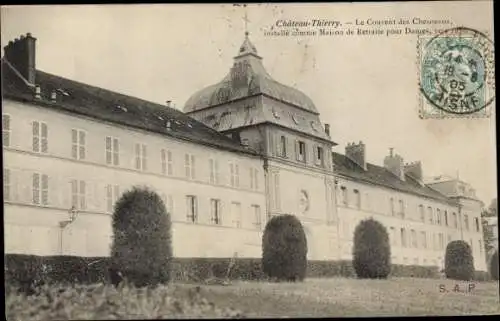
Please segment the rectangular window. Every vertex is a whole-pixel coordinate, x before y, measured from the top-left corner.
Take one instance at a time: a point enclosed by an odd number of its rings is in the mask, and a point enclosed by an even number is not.
[[[468,215],[464,215],[464,225],[466,230],[469,230],[469,222]]]
[[[85,181],[81,180],[71,180],[72,206],[73,208],[81,210],[85,210],[86,208],[86,185]]]
[[[457,215],[454,211],[452,214],[453,220],[453,224],[454,228],[458,228],[458,222]]]
[[[401,228],[401,246],[403,247],[407,247],[407,241],[406,230],[403,228]]]
[[[420,217],[420,220],[423,222],[425,222],[425,216],[424,207],[423,205],[419,205],[418,208],[419,213]]]
[[[137,143],[135,146],[136,164],[136,169],[139,170],[146,171],[147,169],[147,147],[145,144],[141,144]]]
[[[252,167],[249,168],[250,180],[250,187],[253,191],[254,190],[258,189],[258,173],[257,169],[256,169]]]
[[[356,205],[356,206],[359,210],[361,207],[361,195],[359,191],[355,189],[353,191],[354,193]]]
[[[474,219],[476,230],[476,232],[479,232],[480,231],[479,220],[477,217],[475,218]]]
[[[3,146],[6,147],[10,147],[11,127],[11,119],[10,115],[6,114],[2,114],[2,132]]]
[[[343,186],[341,186],[341,194],[342,202],[344,206],[348,206],[348,195],[347,188]]]
[[[397,201],[399,202],[399,213],[403,218],[405,215],[405,208],[404,201],[402,200]]]
[[[238,187],[239,185],[239,166],[238,164],[230,163],[230,170],[231,180],[230,178],[231,186],[234,187]]]
[[[217,170],[218,166],[217,161],[213,159],[209,159],[209,163],[210,179],[210,183],[213,184],[218,184],[218,175]]]
[[[33,204],[42,205],[48,205],[48,176],[44,174],[42,175],[38,173],[34,173],[33,176],[33,186],[32,184],[33,190],[32,189],[33,194],[33,198],[32,200]]]
[[[413,248],[417,248],[418,246],[417,236],[416,231],[412,229],[411,232],[411,238],[412,246]]]
[[[196,196],[188,195],[187,197],[186,195],[187,205],[187,221],[189,222],[196,223],[198,220],[197,201],[197,200]]]
[[[8,201],[10,200],[11,180],[11,173],[9,169],[5,168],[4,167],[3,178],[3,186],[4,196],[4,200]]]
[[[120,190],[118,185],[112,185],[108,184],[106,187],[106,196],[107,212],[109,213],[113,213],[114,206],[120,195]]]
[[[168,151],[164,149],[161,149],[161,162],[162,174],[171,176],[172,174],[172,170],[171,157],[172,159],[171,151]]]
[[[253,225],[255,229],[260,230],[262,229],[262,222],[261,213],[261,209],[259,205],[252,205],[253,217]]]
[[[478,240],[479,250],[481,254],[483,253],[483,249],[482,242],[481,240]]]
[[[427,247],[427,242],[426,233],[427,232],[423,231],[421,233],[421,240],[422,248],[426,249]]]
[[[448,215],[448,213],[446,209],[444,212],[444,220],[445,226],[449,226]]]
[[[72,158],[75,159],[82,160],[86,158],[86,132],[82,130],[74,129],[71,130],[72,134]]]
[[[285,136],[280,136],[279,147],[279,152],[278,150],[279,156],[283,157],[287,157],[287,147],[286,149],[287,144],[287,140]]]
[[[390,211],[392,216],[396,215],[395,214],[395,203],[394,198],[390,198]]]
[[[436,209],[436,223],[437,225],[441,225],[441,213],[440,209]]]
[[[444,237],[443,233],[439,233],[439,249],[442,250],[444,249]]]
[[[430,224],[433,224],[434,221],[433,216],[433,211],[431,207],[429,205],[428,210],[428,219]]]
[[[107,136],[105,140],[106,144],[106,164],[111,165],[118,166],[119,164],[119,141],[118,139],[113,137]]]
[[[396,231],[394,227],[390,227],[390,240],[391,244],[395,245],[397,244]]]
[[[324,152],[323,147],[317,145],[315,153],[316,154],[315,163],[316,165],[320,166],[324,166]]]
[[[166,211],[172,216],[174,206],[173,202],[173,198],[172,195],[168,195],[164,193],[162,193],[161,196],[161,198],[165,206]]]
[[[33,133],[32,146],[34,152],[45,153],[49,152],[48,151],[48,128],[47,124],[43,122],[33,121],[32,124]]]
[[[402,247],[406,247],[406,230],[403,228],[401,228],[401,245]]]
[[[190,179],[194,179],[196,178],[195,173],[196,175],[195,168],[195,156],[190,154],[185,154],[185,172],[186,178]]]
[[[221,216],[220,209],[221,211],[220,204],[220,200],[216,199],[211,199],[211,220],[212,224],[220,225],[222,224],[221,220]]]
[[[237,228],[241,228],[242,224],[242,218],[241,207],[241,203],[237,202],[232,202],[231,205],[231,215],[233,219],[233,226]]]
[[[305,162],[306,160],[306,149],[305,142],[301,141],[297,141],[296,149],[297,159],[298,161]]]

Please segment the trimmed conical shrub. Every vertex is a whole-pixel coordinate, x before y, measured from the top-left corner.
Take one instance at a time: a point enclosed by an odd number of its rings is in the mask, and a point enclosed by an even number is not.
[[[489,266],[491,278],[494,280],[499,280],[499,265],[498,248],[493,254],[489,262]]]
[[[113,216],[112,226],[114,235],[111,251],[112,266],[110,270],[112,275],[113,282],[117,282],[123,278],[138,287],[155,285],[167,283],[170,277],[170,264],[172,255],[171,240],[171,219],[161,198],[153,191],[145,187],[135,187],[125,192],[117,202]]]
[[[262,263],[263,272],[270,278],[277,281],[301,281],[305,278],[307,267],[307,242],[305,233],[302,225],[299,220],[294,215],[286,215],[276,216],[267,222],[262,243],[263,248]]]
[[[456,240],[450,242],[447,246],[445,256],[445,274],[447,278],[457,280],[461,280],[468,281],[473,279],[474,273],[474,263],[471,249],[468,243],[462,240]]]
[[[391,252],[388,233],[385,227],[380,223],[372,219],[367,219],[359,223],[355,230],[354,235],[353,260],[353,266],[357,276],[360,278],[387,278],[391,270]]]

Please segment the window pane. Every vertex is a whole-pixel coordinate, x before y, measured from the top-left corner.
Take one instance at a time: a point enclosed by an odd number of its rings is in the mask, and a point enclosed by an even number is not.
[[[111,150],[111,137],[106,137],[106,150]]]
[[[73,144],[77,144],[78,143],[77,138],[78,140],[78,134],[77,130],[73,129],[72,130],[72,142]]]
[[[40,151],[39,138],[38,136],[34,136],[33,139],[33,150],[34,152],[38,152]]]
[[[2,127],[4,131],[6,131],[10,130],[10,115],[2,115]]]
[[[48,150],[48,142],[47,138],[42,138],[41,141],[41,152],[46,153]]]
[[[10,133],[7,131],[3,131],[2,135],[3,145],[3,146],[8,147],[10,146]]]
[[[33,133],[34,136],[39,136],[40,129],[39,128],[39,122],[35,121],[34,121],[32,125]]]
[[[47,124],[43,123],[41,123],[41,135],[43,138],[47,138],[48,132]]]
[[[79,135],[80,145],[85,145],[85,138],[86,140],[85,132],[81,131],[80,130]]]
[[[85,148],[84,146],[80,146],[79,149],[80,155],[80,159],[85,159],[86,156],[85,152]]]
[[[40,175],[36,173],[34,174],[33,175],[33,187],[32,185],[33,191],[33,203],[35,204],[39,204],[40,202]]]

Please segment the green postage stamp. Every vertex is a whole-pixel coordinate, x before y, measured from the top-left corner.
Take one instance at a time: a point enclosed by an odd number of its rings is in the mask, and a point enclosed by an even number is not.
[[[494,44],[487,35],[476,30],[464,27],[458,27],[446,30],[434,36],[420,37],[417,44],[418,54],[419,88],[419,112],[421,118],[479,117],[489,117],[490,109],[495,98]]]

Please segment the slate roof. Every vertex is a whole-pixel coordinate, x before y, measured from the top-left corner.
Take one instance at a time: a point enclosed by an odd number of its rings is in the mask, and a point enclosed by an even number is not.
[[[2,57],[2,95],[6,98],[31,102],[40,106],[66,111],[141,129],[227,150],[256,155],[259,155],[249,148],[188,116],[176,109],[104,89],[96,87],[37,70],[35,79],[36,85],[41,87],[41,99],[35,99],[35,89],[27,84]],[[54,89],[57,93],[56,103],[51,101],[50,95]]]
[[[405,181],[400,180],[398,177],[384,167],[367,163],[367,169],[366,171],[354,162],[344,155],[338,153],[332,152],[332,158],[335,173],[357,180],[383,186],[394,189],[399,191],[430,198],[444,202],[456,206],[458,203],[426,185],[421,184],[415,179],[408,175],[405,175]]]
[[[184,108],[184,112],[188,113],[210,107],[219,104],[235,100],[249,95],[262,94],[272,97],[313,113],[319,114],[312,100],[302,92],[292,87],[283,84],[273,79],[265,69],[255,47],[250,41],[247,33],[245,39],[239,50],[238,55],[234,60],[241,60],[243,69],[241,71],[243,75],[247,74],[251,79],[247,86],[236,88],[231,84],[231,72],[221,81],[216,84],[212,85],[200,90],[192,95],[185,104]]]

